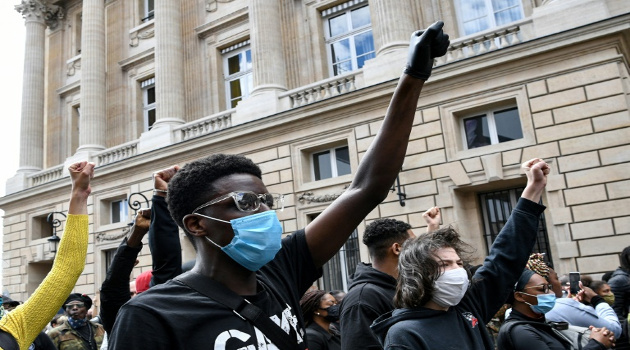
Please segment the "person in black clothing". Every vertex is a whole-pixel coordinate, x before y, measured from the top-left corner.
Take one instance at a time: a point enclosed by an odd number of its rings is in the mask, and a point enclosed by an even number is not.
[[[140,209],[135,218],[129,237],[124,239],[119,246],[106,273],[106,278],[103,282],[100,289],[100,295],[101,305],[99,314],[103,327],[108,334],[111,332],[119,310],[122,305],[131,299],[129,284],[129,277],[135,264],[137,257],[143,246],[142,240],[149,229],[151,209]]]
[[[545,350],[565,350],[570,348],[570,344],[563,340],[545,321],[545,313],[551,310],[554,306],[556,297],[551,284],[542,276],[526,268],[522,274],[515,286],[512,298],[512,311],[500,330],[497,341],[498,349],[503,350],[528,350],[532,349]],[[610,348],[613,344],[614,337],[611,332],[604,327],[592,328],[590,339],[584,350],[602,350]],[[527,321],[527,323],[520,323],[510,326],[510,322]]]
[[[304,294],[300,301],[300,304],[306,327],[306,337],[309,350],[341,350],[341,341],[339,333],[330,325],[339,319],[339,307],[336,300],[331,294],[321,290],[314,290]]]
[[[630,306],[630,246],[623,249],[620,255],[620,266],[613,272],[608,280],[608,283],[614,295],[614,301],[613,308],[618,317],[622,327],[622,333],[617,342],[616,348],[619,350],[626,350],[630,349],[630,326],[628,322]]]
[[[154,194],[152,198],[152,209],[138,209],[130,235],[122,241],[107,271],[106,278],[101,287],[101,309],[100,313],[101,321],[106,332],[111,332],[119,310],[121,306],[132,298],[137,293],[130,293],[129,278],[135,264],[137,257],[143,246],[142,239],[148,231],[153,268],[150,286],[160,284],[182,273],[182,261],[181,246],[179,240],[179,230],[177,225],[170,216],[165,199],[168,183],[180,167],[175,165],[166,169],[161,170],[153,174]]]
[[[386,349],[406,348],[411,349],[468,349],[473,350],[492,349],[494,344],[485,326],[503,304],[526,263],[535,243],[539,219],[545,207],[539,204],[546,183],[549,167],[543,160],[536,158],[522,164],[528,180],[527,185],[508,220],[495,240],[488,256],[472,278],[471,283],[469,272],[463,267],[469,265],[472,248],[461,240],[458,233],[451,227],[443,228],[407,241],[403,246],[398,265],[399,275],[394,303],[397,309],[378,318],[371,327]]]
[[[343,349],[383,349],[378,340],[369,328],[373,321],[379,316],[394,309],[393,300],[398,272],[397,265],[401,247],[404,242],[411,237],[415,237],[409,224],[395,219],[384,218],[375,220],[367,226],[363,236],[363,242],[368,248],[368,250],[373,264],[359,263],[352,277],[348,293],[341,304],[341,316],[340,323],[341,341]]]
[[[190,272],[150,289],[128,302],[121,309],[110,340],[109,349],[229,349],[263,347],[273,343],[259,329],[233,310],[190,287],[186,280],[199,284],[221,286],[237,299],[244,298],[277,324],[297,349],[305,349],[304,326],[299,304],[300,298],[322,273],[321,266],[335,255],[361,221],[385,198],[403,163],[421,89],[431,73],[434,58],[445,54],[449,44],[448,37],[442,31],[443,22],[437,22],[424,31],[414,33],[410,45],[408,65],[401,77],[379,132],[354,173],[354,179],[344,193],[303,229],[281,239],[282,225],[276,216],[275,209],[281,210],[283,196],[270,194],[262,180],[262,172],[258,166],[244,156],[216,154],[190,163],[181,168],[169,183],[167,200],[170,213],[194,244],[197,253],[196,265]]]

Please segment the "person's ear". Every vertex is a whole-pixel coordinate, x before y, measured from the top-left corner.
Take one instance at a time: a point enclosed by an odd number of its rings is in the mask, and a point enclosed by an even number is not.
[[[513,295],[514,295],[514,299],[517,301],[525,303],[523,302],[525,302],[524,297],[522,293],[514,292]]]
[[[402,248],[402,245],[399,243],[393,243],[391,247],[391,249],[394,255],[399,256]]]
[[[203,220],[203,218],[197,215],[189,214],[183,217],[183,223],[186,231],[192,235],[196,237],[202,236],[206,235],[206,220]]]

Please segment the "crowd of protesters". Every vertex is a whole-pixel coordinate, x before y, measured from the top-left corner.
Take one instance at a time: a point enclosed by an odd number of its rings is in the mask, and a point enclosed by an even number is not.
[[[21,303],[4,296],[0,311],[0,349],[86,349],[348,349],[574,349],[574,343],[562,332],[568,329],[583,335],[584,349],[622,349],[627,346],[630,279],[630,246],[621,251],[621,266],[604,281],[583,280],[577,293],[566,293],[559,277],[542,254],[532,254],[544,205],[540,204],[551,167],[539,157],[522,164],[528,184],[481,266],[472,266],[473,250],[452,226],[440,227],[440,208],[429,208],[424,214],[428,232],[416,236],[408,223],[393,219],[376,219],[367,226],[363,236],[372,264],[359,263],[346,292],[318,290],[314,285],[322,275],[322,266],[332,258],[362,221],[386,197],[404,159],[420,93],[431,72],[435,58],[444,55],[450,43],[440,21],[423,30],[412,34],[407,65],[398,83],[379,133],[364,156],[347,190],[306,227],[283,237],[283,228],[275,212],[283,210],[284,195],[268,193],[259,166],[241,155],[214,154],[179,167],[174,166],[154,172],[152,207],[138,211],[129,233],[119,245],[100,290],[100,313],[91,316],[92,297],[71,292],[84,267],[88,241],[88,201],[94,169],[93,163],[81,162],[69,166],[72,188],[65,230],[51,271],[30,298]],[[128,280],[147,234],[152,258],[152,270],[144,272],[133,281]],[[196,261],[183,265],[179,237],[181,228],[196,250]]]

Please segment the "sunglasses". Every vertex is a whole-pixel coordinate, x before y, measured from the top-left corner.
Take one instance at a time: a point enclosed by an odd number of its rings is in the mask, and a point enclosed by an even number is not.
[[[221,196],[201,205],[193,210],[193,214],[199,210],[217,203],[227,199],[232,198],[238,210],[246,212],[250,212],[258,210],[261,204],[264,204],[272,210],[278,210],[282,211],[284,207],[284,195],[280,194],[272,194],[270,193],[258,194],[248,191],[235,191]]]
[[[551,284],[543,284],[539,285],[522,288],[524,289],[522,290],[534,288],[539,288],[538,291],[541,291],[546,294],[551,290],[553,290],[553,285]],[[542,289],[542,290],[540,289],[541,287]]]
[[[71,309],[75,307],[76,306],[77,308],[81,308],[85,307],[85,304],[83,303],[77,303],[73,304],[68,304],[66,305],[66,309]]]

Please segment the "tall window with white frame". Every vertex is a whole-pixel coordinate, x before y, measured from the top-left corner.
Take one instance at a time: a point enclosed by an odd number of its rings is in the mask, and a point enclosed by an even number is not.
[[[312,180],[315,181],[346,175],[351,173],[349,150],[348,146],[347,145],[314,152],[311,155],[311,164]]]
[[[143,15],[142,22],[146,22],[152,20],[154,17],[154,0],[140,0],[142,3]]]
[[[483,31],[495,27],[502,26],[521,19],[524,17],[522,4],[521,0],[456,0],[458,15],[461,31],[464,36]]]
[[[223,57],[226,95],[226,101],[228,108],[235,108],[238,103],[248,97],[253,89],[252,63],[251,50],[249,45],[250,41],[247,40],[242,42],[221,50]]]
[[[155,82],[155,78],[151,78],[141,82],[142,97],[143,103],[143,117],[144,131],[147,131],[151,129],[156,120],[156,99]]]
[[[359,69],[364,66],[365,61],[375,57],[375,49],[371,25],[370,11],[366,1],[354,1],[341,4],[321,12],[325,22],[325,31],[331,75],[335,76]],[[358,5],[351,6],[356,3]]]
[[[505,142],[523,138],[523,133],[517,106],[511,106],[479,112],[462,118],[463,141],[467,149],[471,149]]]

